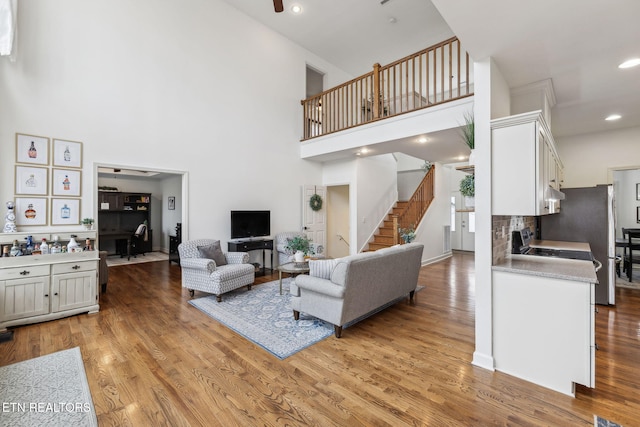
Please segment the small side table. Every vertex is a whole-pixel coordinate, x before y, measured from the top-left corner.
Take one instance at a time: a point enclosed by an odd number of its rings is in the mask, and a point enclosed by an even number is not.
[[[293,276],[300,274],[308,273],[310,270],[308,262],[300,263],[291,262],[278,266],[277,268],[279,272],[279,287],[280,295],[282,295],[282,273],[288,273]]]

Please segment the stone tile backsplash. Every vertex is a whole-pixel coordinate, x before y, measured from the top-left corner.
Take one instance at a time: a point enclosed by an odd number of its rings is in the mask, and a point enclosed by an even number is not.
[[[494,265],[505,259],[511,251],[511,237],[512,231],[520,229],[524,227],[530,227],[535,233],[536,223],[536,218],[531,216],[492,216],[492,223],[493,249],[492,257]]]

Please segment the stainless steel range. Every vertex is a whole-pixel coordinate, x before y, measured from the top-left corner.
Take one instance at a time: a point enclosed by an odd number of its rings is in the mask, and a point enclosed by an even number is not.
[[[517,254],[537,256],[542,256],[560,258],[592,261],[595,263],[600,264],[593,257],[591,252],[587,251],[580,251],[561,249],[534,247],[530,247],[530,243],[533,238],[533,234],[530,229],[527,227],[512,232],[512,253]]]

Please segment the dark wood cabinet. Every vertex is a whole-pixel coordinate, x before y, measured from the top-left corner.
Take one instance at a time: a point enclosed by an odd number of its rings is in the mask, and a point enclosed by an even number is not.
[[[270,250],[271,261],[270,268],[267,270],[273,271],[273,239],[260,239],[262,240],[240,241],[232,241],[228,242],[228,252],[248,252],[256,250],[262,250],[262,264],[261,268],[257,268],[257,275],[262,276],[266,274],[266,250]]]
[[[104,244],[101,249],[109,249],[111,254],[117,253],[122,256],[131,254],[152,252],[152,230],[150,229],[151,197],[150,193],[98,191],[98,237]],[[147,222],[147,240],[135,239],[133,235],[139,225]],[[136,240],[134,250],[132,251],[132,239]],[[115,244],[107,243],[115,240]]]

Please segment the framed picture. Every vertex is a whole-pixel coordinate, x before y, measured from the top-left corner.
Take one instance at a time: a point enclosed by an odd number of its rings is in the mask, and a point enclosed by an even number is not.
[[[53,139],[53,166],[72,168],[82,168],[82,142],[77,142],[57,139]]]
[[[636,185],[636,200],[640,200],[640,183],[639,183],[637,184]]]
[[[15,202],[15,206],[16,226],[38,226],[47,225],[47,204],[48,198],[42,198],[16,197]]]
[[[169,196],[168,199],[168,210],[175,210],[175,196]]]
[[[48,168],[17,165],[15,167],[15,194],[20,195],[48,195]]]
[[[49,138],[17,133],[16,136],[16,163],[25,163],[41,165],[49,165]]]
[[[76,225],[80,223],[80,199],[52,198],[51,201],[51,225]]]
[[[80,170],[61,169],[53,168],[52,171],[52,196],[81,196],[81,179],[82,175]]]

